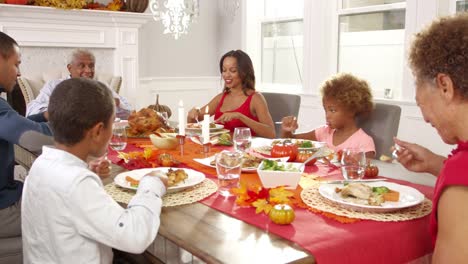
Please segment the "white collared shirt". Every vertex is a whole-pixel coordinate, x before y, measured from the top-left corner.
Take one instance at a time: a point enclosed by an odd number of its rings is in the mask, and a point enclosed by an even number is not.
[[[141,253],[153,242],[159,230],[162,201],[160,197],[165,194],[165,187],[157,177],[145,176],[140,182],[137,192],[128,205],[127,209],[123,208],[106,193],[99,177],[89,170],[86,163],[70,153],[50,147],[44,147],[42,155],[35,161],[26,180],[22,200],[22,230],[24,263],[111,263],[113,257],[111,248],[133,253]]]
[[[63,79],[59,79],[53,80],[46,82],[35,99],[28,103],[26,112],[26,116],[38,114],[47,111],[49,103],[50,97],[52,93],[58,84],[65,80],[70,79],[70,75],[69,77]],[[119,115],[119,113],[126,112],[130,113],[133,109],[129,102],[122,96],[118,95],[112,88],[108,87],[111,91],[114,98],[119,99],[119,107],[116,108],[116,114]]]

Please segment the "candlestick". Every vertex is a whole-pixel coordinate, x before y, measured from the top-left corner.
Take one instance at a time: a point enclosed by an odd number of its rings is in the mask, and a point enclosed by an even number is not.
[[[210,135],[209,131],[210,121],[209,108],[210,107],[206,106],[205,113],[202,125],[202,140],[203,138],[202,144],[206,144],[210,142]]]
[[[185,136],[186,135],[178,135],[175,137],[179,139],[180,153],[180,154],[183,158],[184,152]]]
[[[181,136],[185,136],[185,116],[183,102],[182,100],[179,101],[178,114],[178,121],[179,135]]]
[[[205,157],[207,157],[209,152],[210,152],[211,143],[209,142],[204,144],[203,145],[203,152],[205,155]]]

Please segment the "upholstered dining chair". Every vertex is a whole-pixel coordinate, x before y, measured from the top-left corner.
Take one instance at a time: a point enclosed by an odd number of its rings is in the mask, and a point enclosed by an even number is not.
[[[376,154],[375,158],[378,159],[382,155],[391,156],[391,152],[390,148],[394,145],[393,138],[397,135],[399,126],[401,113],[401,109],[400,106],[381,103],[375,103],[375,109],[368,118],[357,119],[357,123],[359,127],[360,127],[369,135],[374,139],[376,150]]]
[[[281,121],[283,117],[288,116],[298,116],[300,106],[301,98],[299,95],[292,94],[278,93],[272,93],[262,92],[262,94],[265,98],[267,102],[270,113],[275,124],[275,129],[276,137],[280,137],[281,128],[281,124],[277,124],[276,122]]]
[[[40,91],[46,82],[51,80],[65,78],[70,74],[66,71],[55,70],[51,70],[39,74],[34,76],[22,76],[18,77],[18,84],[21,89],[26,105],[31,101],[37,97]],[[119,93],[122,81],[122,77],[104,73],[95,73],[95,79],[106,84],[111,88],[117,93]]]

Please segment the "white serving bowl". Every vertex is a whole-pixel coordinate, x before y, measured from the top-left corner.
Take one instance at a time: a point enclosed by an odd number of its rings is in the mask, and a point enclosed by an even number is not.
[[[278,162],[278,164],[283,164],[286,166],[290,166],[289,164],[299,169],[299,171],[293,171],[295,172],[287,171],[281,171],[263,170],[263,160],[258,167],[257,172],[259,176],[262,183],[263,187],[268,188],[273,188],[281,186],[285,186],[286,189],[296,189],[300,179],[301,175],[304,170],[304,166],[301,167],[302,163],[288,162]]]
[[[169,135],[166,134],[164,137],[159,137],[153,134],[152,133],[149,137],[152,143],[156,148],[161,149],[170,150],[175,149],[178,145],[178,140],[175,136]]]

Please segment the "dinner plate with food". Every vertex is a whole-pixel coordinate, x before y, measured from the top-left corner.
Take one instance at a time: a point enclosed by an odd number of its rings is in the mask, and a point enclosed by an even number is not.
[[[191,132],[201,132],[202,126],[202,122],[198,123],[188,123],[186,126],[186,131]],[[209,126],[210,132],[213,132],[218,131],[224,128],[224,125],[212,123],[211,122]]]
[[[251,173],[256,172],[258,167],[260,164],[265,158],[247,153],[245,153],[243,159],[242,168],[242,172]],[[215,159],[216,155],[214,155],[209,157],[201,159],[194,159],[194,161],[209,167],[216,168],[216,164]],[[289,158],[287,157],[283,158],[279,158],[276,160],[285,161]]]
[[[377,212],[390,212],[399,210],[417,205],[424,201],[424,195],[414,188],[390,182],[379,181],[377,182],[359,183],[331,184],[324,184],[320,185],[319,190],[320,195],[331,201],[336,203],[341,206],[347,208],[360,211]]]
[[[323,142],[301,139],[291,139],[287,138],[283,139],[272,139],[260,138],[256,138],[252,140],[252,144],[251,148],[258,153],[265,155],[272,155],[273,147],[276,145],[292,144],[296,147],[298,151],[306,151],[315,152],[320,149],[324,149],[322,156],[330,156],[334,152],[325,145],[327,144]]]
[[[205,179],[205,175],[203,173],[190,169],[182,169],[166,167],[160,167],[156,168],[148,168],[135,170],[131,171],[123,172],[117,175],[114,179],[114,183],[119,186],[128,189],[137,190],[139,182],[143,176],[152,171],[160,171],[168,177],[168,185],[167,192],[170,193],[181,191],[196,185],[200,183]]]

